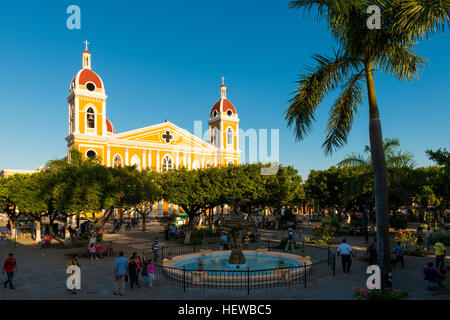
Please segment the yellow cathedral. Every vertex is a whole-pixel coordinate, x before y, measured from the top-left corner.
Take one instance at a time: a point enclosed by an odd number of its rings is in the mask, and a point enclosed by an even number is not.
[[[209,143],[168,121],[133,130],[117,133],[113,125],[107,118],[107,98],[105,86],[100,76],[92,70],[91,54],[88,50],[86,41],[86,49],[82,54],[82,68],[71,81],[68,99],[68,113],[69,119],[68,134],[66,138],[68,155],[70,158],[70,151],[76,149],[85,157],[98,157],[104,166],[122,166],[135,165],[139,170],[147,168],[161,172],[167,170],[184,167],[190,170],[215,166],[239,165],[240,161],[239,140],[239,118],[235,108],[226,96],[226,87],[223,81],[220,90],[220,98],[211,109],[208,121],[210,135]]]
[[[100,76],[92,70],[91,54],[88,50],[86,40],[86,48],[82,55],[82,68],[75,76],[71,82],[68,98],[68,135],[65,139],[67,143],[68,161],[72,150],[77,150],[86,158],[98,157],[102,164],[109,167],[135,165],[138,170],[148,168],[159,172],[184,167],[189,170],[212,167],[239,165],[240,161],[239,138],[239,118],[235,108],[226,96],[226,88],[223,77],[220,89],[220,97],[210,110],[208,122],[209,130],[209,143],[167,120],[162,123],[154,124],[146,127],[118,133],[107,117],[107,98],[105,86]],[[158,216],[181,212],[180,208],[164,201],[155,204],[154,214]]]

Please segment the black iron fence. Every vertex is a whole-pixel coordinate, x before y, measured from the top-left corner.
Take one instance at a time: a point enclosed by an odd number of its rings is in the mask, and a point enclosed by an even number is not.
[[[154,285],[158,285],[176,288],[182,288],[185,292],[189,289],[229,289],[246,291],[249,295],[251,290],[275,287],[291,286],[306,287],[313,282],[326,277],[335,276],[335,267],[336,259],[335,254],[330,251],[329,247],[323,247],[297,242],[294,248],[290,248],[289,253],[302,257],[310,257],[310,261],[306,261],[301,266],[290,266],[260,270],[189,270],[184,267],[170,267],[162,265],[163,259],[170,259],[177,256],[195,253],[205,250],[219,251],[220,246],[219,242],[210,242],[199,245],[188,245],[173,247],[161,247],[157,253],[157,257],[153,251],[142,253],[146,260],[157,258],[157,263],[155,267],[155,276]],[[284,247],[280,246],[280,241],[272,240],[261,240],[252,242],[244,246],[243,250],[267,249],[268,252],[286,252]]]

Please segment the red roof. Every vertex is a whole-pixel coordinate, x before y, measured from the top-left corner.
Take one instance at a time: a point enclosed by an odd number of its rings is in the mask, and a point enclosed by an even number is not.
[[[86,53],[90,54],[91,53],[87,50],[86,50],[82,52],[84,53],[82,54]]]
[[[227,99],[221,99],[212,107],[211,112],[210,114],[212,115],[214,110],[217,110],[218,114],[220,111],[220,104],[221,100],[223,100],[223,112],[228,112],[226,111],[230,110],[234,113],[236,113],[236,111],[232,103],[227,100]]]
[[[112,124],[109,120],[109,119],[106,118],[106,122],[107,132],[110,133],[114,133],[115,135],[115,130]]]
[[[102,88],[102,82],[100,78],[96,73],[89,69],[82,69],[79,73],[79,78],[78,83],[82,85],[84,85],[88,82],[93,82],[96,86],[96,88]],[[75,76],[71,82],[75,82],[77,76]]]

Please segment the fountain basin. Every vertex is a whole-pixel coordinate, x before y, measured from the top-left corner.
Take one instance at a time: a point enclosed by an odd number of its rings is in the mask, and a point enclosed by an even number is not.
[[[248,280],[252,285],[287,282],[302,276],[305,272],[309,272],[311,263],[310,257],[304,257],[282,252],[270,252],[266,249],[261,249],[257,250],[244,250],[243,253],[246,258],[246,265],[236,268],[237,265],[226,265],[231,251],[213,251],[207,250],[197,253],[189,254],[175,257],[171,260],[163,259],[163,265],[168,276],[181,280],[187,281],[197,285],[220,284],[226,286],[245,284]],[[204,270],[200,271],[197,270],[197,263],[199,258],[203,259]],[[284,262],[284,268],[278,268],[278,262],[282,258]]]

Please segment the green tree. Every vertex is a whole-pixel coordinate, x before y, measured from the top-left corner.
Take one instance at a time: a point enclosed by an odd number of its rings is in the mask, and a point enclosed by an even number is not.
[[[400,80],[410,80],[418,74],[425,64],[423,59],[414,52],[414,40],[434,31],[448,23],[448,0],[436,2],[422,0],[409,1],[391,0],[378,0],[371,3],[361,0],[332,1],[324,0],[297,0],[290,2],[290,7],[310,11],[313,7],[317,7],[318,15],[326,20],[330,31],[340,47],[332,56],[315,55],[316,67],[310,69],[308,74],[301,76],[295,94],[285,116],[289,126],[295,124],[296,139],[301,140],[311,129],[315,111],[327,93],[342,84],[342,91],[331,107],[328,125],[328,132],[323,146],[327,155],[345,144],[353,122],[364,97],[363,86],[365,81],[369,106],[369,130],[372,165],[374,173],[374,183],[377,221],[377,233],[378,261],[382,274],[382,289],[390,285],[388,275],[390,271],[388,220],[388,186],[380,117],[375,92],[373,72],[378,71],[390,73]],[[381,8],[382,14],[381,29],[368,29],[365,24],[368,17],[366,10],[370,4],[376,4]]]
[[[178,170],[170,170],[162,174],[162,197],[167,201],[179,205],[188,216],[188,221],[185,232],[185,243],[189,243],[191,234],[194,227],[194,221],[195,217],[199,216],[208,209],[212,209],[218,202],[218,196],[219,184],[212,178],[210,173],[220,169],[212,168],[188,171],[185,167]]]

